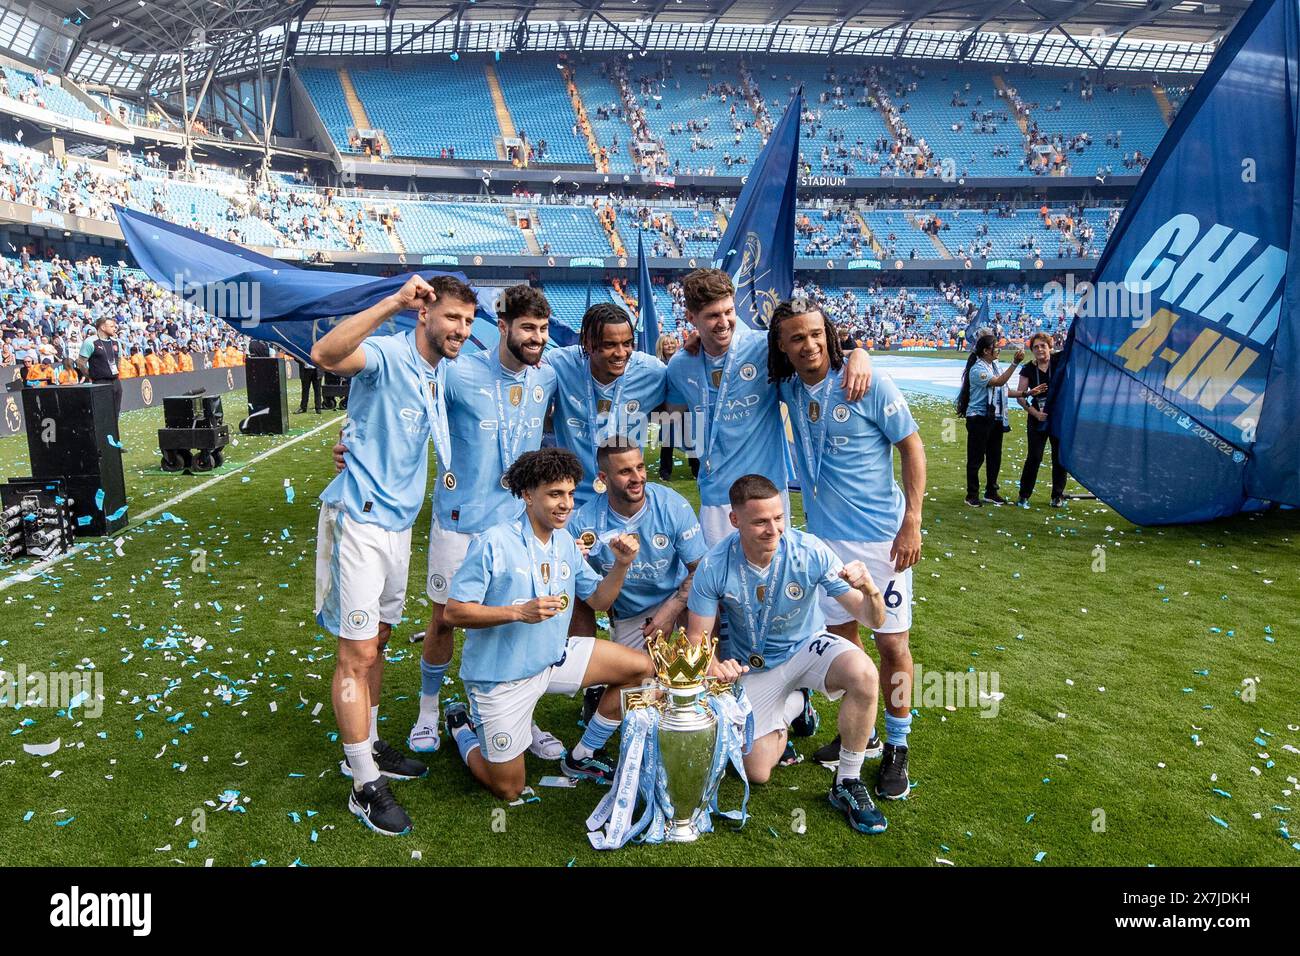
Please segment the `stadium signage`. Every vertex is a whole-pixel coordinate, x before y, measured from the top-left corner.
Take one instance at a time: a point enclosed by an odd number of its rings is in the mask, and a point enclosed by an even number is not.
[[[843,187],[847,185],[847,177],[843,176],[814,175],[812,176],[801,176],[798,184],[802,187],[810,187],[814,186],[823,187]]]
[[[1001,269],[1017,269],[1021,266],[1019,260],[1011,259],[993,259],[987,261],[985,267],[988,270]]]
[[[879,260],[869,259],[855,259],[847,261],[845,268],[849,270],[858,270],[862,269],[875,270],[882,270],[882,264]]]
[[[597,257],[574,257],[569,259],[568,265],[571,267],[580,267],[603,268],[605,263],[603,258]]]
[[[421,264],[426,265],[444,265],[455,266],[460,264],[457,256],[446,254],[427,254],[422,256],[421,260]]]

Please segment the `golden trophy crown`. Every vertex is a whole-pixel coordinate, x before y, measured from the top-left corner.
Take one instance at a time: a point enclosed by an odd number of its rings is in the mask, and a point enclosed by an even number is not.
[[[698,689],[703,685],[716,648],[716,640],[711,636],[706,636],[697,644],[693,644],[687,636],[684,628],[680,628],[669,637],[660,629],[646,639],[647,649],[654,663],[658,681],[667,689],[686,690]]]

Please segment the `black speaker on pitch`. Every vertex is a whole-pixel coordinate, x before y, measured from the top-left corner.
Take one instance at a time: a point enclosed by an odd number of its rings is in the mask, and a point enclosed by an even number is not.
[[[113,533],[128,524],[123,463],[111,385],[79,385],[53,388],[28,388],[21,391],[32,474],[35,479],[63,479],[74,504],[77,534],[96,536]]]
[[[286,372],[283,361],[278,358],[259,358],[250,356],[245,362],[246,380],[249,408],[249,416],[240,423],[240,431],[246,434],[285,434],[289,418],[289,413]]]

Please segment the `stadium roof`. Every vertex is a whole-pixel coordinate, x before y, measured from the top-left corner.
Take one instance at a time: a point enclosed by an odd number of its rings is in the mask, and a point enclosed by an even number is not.
[[[1249,4],[1249,0],[1204,3],[1191,0],[476,0],[23,0],[0,0],[0,50],[84,82],[126,91],[173,88],[181,51],[187,68],[197,79],[216,61],[215,77],[229,78],[272,69],[287,55],[381,55],[509,50],[674,51],[957,59],[1167,72],[1195,72],[1203,69],[1216,42]],[[1158,51],[1179,46],[1172,57]]]
[[[154,52],[192,42],[200,29],[209,43],[233,34],[253,32],[288,22],[361,21],[514,20],[537,22],[581,22],[593,17],[619,24],[639,20],[692,23],[831,25],[885,30],[903,27],[938,30],[986,29],[1027,34],[1063,26],[1073,36],[1086,36],[1099,29],[1111,35],[1123,32],[1134,38],[1210,42],[1228,28],[1249,4],[1247,0],[1205,3],[1188,0],[585,0],[273,0],[102,0],[86,3],[75,0],[38,0],[79,27],[79,39],[129,51]]]

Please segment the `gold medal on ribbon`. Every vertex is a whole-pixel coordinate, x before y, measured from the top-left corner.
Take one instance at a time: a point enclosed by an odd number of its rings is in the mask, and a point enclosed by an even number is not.
[[[597,537],[594,531],[588,530],[581,533],[578,540],[584,546],[588,548],[593,547],[597,541]]]
[[[711,371],[711,380],[714,388],[719,388],[722,381],[723,369],[715,369]]]
[[[569,597],[567,592],[559,594],[560,602],[560,610],[562,611],[567,610],[569,603]]]
[[[765,660],[761,655],[755,653],[750,655],[749,660],[751,667],[758,669],[764,668]]]
[[[509,387],[508,396],[511,405],[517,407],[521,404],[524,394],[524,387],[521,385],[513,385]]]
[[[815,400],[810,402],[808,412],[810,422],[814,423],[818,422],[821,416],[821,408],[819,402]]]
[[[507,479],[504,473],[500,480],[500,485],[504,490],[509,490],[509,484]]]
[[[593,489],[596,494],[602,494],[606,492],[607,488],[606,483],[598,477],[593,482]]]
[[[444,474],[443,481],[445,487],[448,491],[455,490],[457,482],[453,473],[449,471]]]

